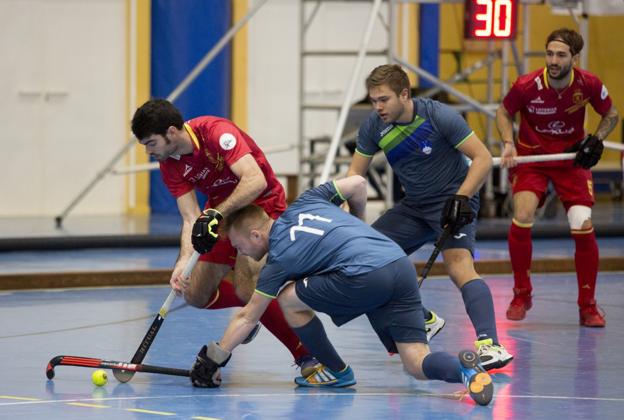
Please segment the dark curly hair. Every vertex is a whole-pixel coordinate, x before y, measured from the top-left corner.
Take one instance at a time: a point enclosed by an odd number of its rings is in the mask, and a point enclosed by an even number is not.
[[[167,129],[171,126],[181,129],[183,128],[184,120],[179,110],[169,101],[162,99],[151,99],[136,110],[131,122],[131,129],[136,138],[140,140],[154,134],[165,136]]]

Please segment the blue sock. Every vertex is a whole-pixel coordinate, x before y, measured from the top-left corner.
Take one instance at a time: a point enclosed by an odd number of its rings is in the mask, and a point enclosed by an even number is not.
[[[490,338],[493,340],[493,344],[499,345],[496,328],[494,308],[492,296],[489,287],[482,279],[478,278],[470,281],[461,288],[462,295],[466,310],[476,331],[478,340]]]
[[[292,329],[296,334],[304,345],[317,360],[335,372],[339,372],[345,369],[346,365],[337,353],[335,349],[329,340],[322,324],[318,317],[314,316],[312,320],[303,326]]]
[[[461,383],[462,381],[459,361],[457,357],[445,352],[434,352],[429,354],[423,359],[422,366],[423,372],[427,378],[453,383]]]

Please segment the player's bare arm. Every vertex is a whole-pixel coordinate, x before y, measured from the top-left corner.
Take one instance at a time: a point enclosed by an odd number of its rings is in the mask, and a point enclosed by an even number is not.
[[[465,179],[456,194],[471,197],[480,189],[492,167],[492,157],[489,151],[481,140],[473,133],[470,137],[459,146],[459,150],[472,160],[471,164]]]
[[[180,239],[180,248],[179,255],[170,280],[171,287],[178,292],[182,291],[181,275],[186,264],[193,252],[193,247],[191,241],[191,234],[193,225],[197,218],[201,213],[197,199],[193,189],[187,193],[177,198],[177,205],[183,220]]]
[[[605,116],[603,116],[599,124],[595,134],[600,140],[604,140],[611,132],[617,124],[619,117],[618,112],[615,106],[612,106]]]
[[[255,327],[266,310],[272,299],[255,292],[249,302],[235,315],[235,316],[230,322],[225,332],[223,337],[219,342],[219,346],[223,349],[230,352],[237,346],[242,343]]]
[[[347,173],[347,177],[355,175],[365,176],[368,170],[371,161],[371,157],[364,156],[356,152],[355,152],[352,158],[349,169]]]
[[[365,220],[365,212],[367,197],[367,183],[366,179],[359,175],[349,176],[349,177],[337,180],[335,182],[336,187],[345,199],[349,206],[350,213],[362,220]]]
[[[236,210],[252,203],[267,187],[267,182],[263,173],[258,164],[251,154],[246,154],[236,161],[230,168],[240,181],[230,196],[216,207],[216,208],[224,217]]]
[[[501,155],[501,167],[513,167],[517,165],[513,158],[517,156],[517,152],[514,144],[513,119],[503,105],[501,104],[497,110],[496,115],[496,124],[502,141],[504,145]]]

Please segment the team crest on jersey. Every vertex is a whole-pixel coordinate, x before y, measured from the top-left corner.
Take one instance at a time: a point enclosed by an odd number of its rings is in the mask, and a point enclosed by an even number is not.
[[[431,142],[427,139],[423,140],[419,140],[418,142],[418,146],[422,152],[426,155],[427,155],[431,154],[432,150],[432,146]]]
[[[225,150],[229,150],[233,149],[236,145],[236,138],[233,134],[229,133],[224,133],[220,136],[219,141],[219,143],[221,147]]]
[[[580,89],[576,89],[578,90],[575,90],[572,96],[572,100],[574,104],[577,104],[583,101],[583,94],[581,90]]]
[[[206,157],[210,163],[214,166],[217,171],[222,171],[224,166],[224,161],[223,157],[219,154],[218,153],[216,158],[207,150],[205,150],[205,153]]]

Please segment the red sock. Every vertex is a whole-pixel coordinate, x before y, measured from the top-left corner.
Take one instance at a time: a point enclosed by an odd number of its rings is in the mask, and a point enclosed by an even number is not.
[[[532,287],[530,280],[530,270],[532,255],[532,245],[531,232],[532,224],[522,224],[513,219],[508,234],[508,242],[510,257],[514,278],[514,288],[527,290],[530,294]]]
[[[302,356],[309,355],[308,350],[303,346],[298,337],[293,331],[285,319],[282,311],[277,300],[273,300],[269,305],[260,320],[263,325],[279,340],[286,346],[296,360],[300,359]]]
[[[584,306],[595,302],[595,290],[599,261],[599,251],[594,230],[592,228],[588,230],[575,230],[571,232],[576,244],[575,262],[579,292],[578,301],[578,306]]]
[[[222,280],[219,285],[219,287],[211,297],[208,304],[203,307],[206,309],[212,309],[210,310],[219,309],[233,307],[239,307],[244,306],[245,303],[240,300],[236,295],[234,286],[228,281]]]

